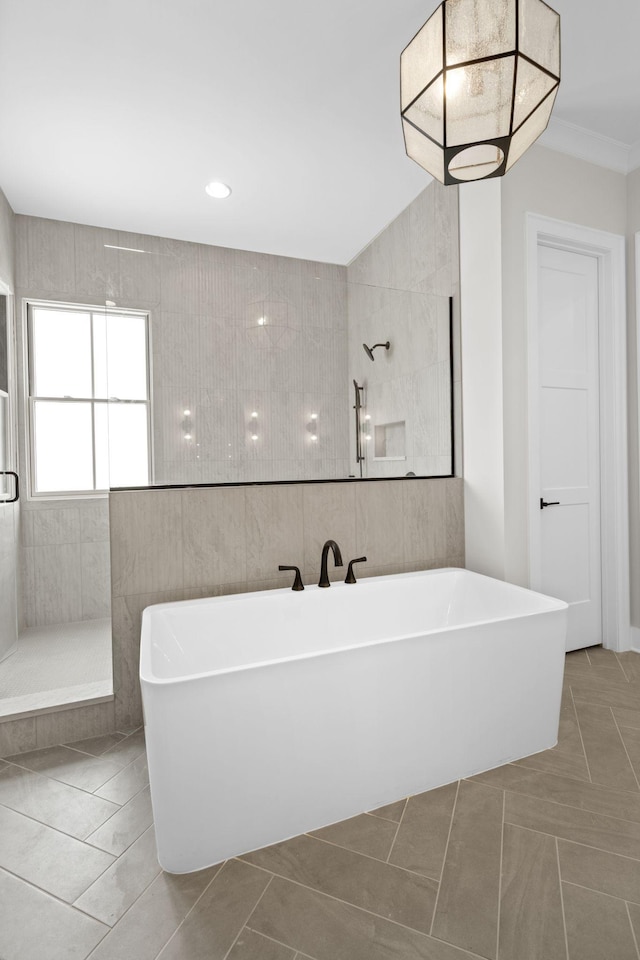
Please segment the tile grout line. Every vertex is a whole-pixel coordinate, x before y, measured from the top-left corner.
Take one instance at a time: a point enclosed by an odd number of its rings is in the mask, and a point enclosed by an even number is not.
[[[618,652],[614,651],[615,658],[627,681],[627,682],[631,683],[632,679],[628,676],[624,666],[624,663],[619,659]]]
[[[94,829],[85,837],[81,838],[83,842],[97,849],[104,849],[91,842],[89,838],[96,832],[112,820],[116,816],[127,807],[146,790],[150,790],[150,785],[147,783],[124,804],[118,805],[119,809],[115,811],[105,820]],[[150,825],[156,826],[155,825],[152,817],[152,822]],[[116,803],[115,801],[105,801],[107,802]],[[116,855],[120,856],[121,854]],[[97,798],[101,799],[105,798]]]
[[[318,837],[312,834],[304,834],[306,837],[347,852],[355,856],[362,857],[403,872],[413,877],[431,880],[437,883],[440,882],[434,878],[394,863],[389,862],[365,853],[361,852],[326,839]],[[255,866],[250,860],[242,861]],[[237,859],[241,859],[246,855],[242,854]]]
[[[79,749],[68,744],[62,744],[59,746],[64,746],[65,748],[73,751],[77,753],[82,757],[86,757],[88,759],[101,760],[104,758],[104,754],[97,755],[86,752]],[[123,743],[125,738],[117,742]],[[47,747],[42,749],[48,749]]]
[[[453,947],[468,956],[478,960],[486,960],[488,959],[457,946],[416,928],[410,927],[399,921],[375,912],[368,908],[357,905],[327,892],[278,873],[274,874],[265,868],[252,863],[248,864],[265,873],[270,873],[277,878],[313,893],[339,903],[347,907],[392,924],[419,936],[427,938],[451,948]],[[160,960],[159,954],[155,960]],[[254,930],[254,932],[260,933],[260,931]]]
[[[155,883],[160,877],[165,875],[165,870],[164,872],[161,868],[161,872],[155,876],[151,882],[136,896],[134,900],[117,921],[112,928],[111,926],[108,932],[116,929],[117,927],[124,918],[133,908],[147,891],[151,885]],[[84,960],[90,960],[91,956],[100,944],[102,940],[92,949],[90,956],[89,954]],[[208,887],[215,877],[219,873],[219,869],[206,886]],[[161,951],[166,945],[167,944],[162,944]],[[224,864],[220,864],[220,867]],[[203,893],[205,892],[203,889]],[[197,898],[200,899],[200,897]]]
[[[631,918],[629,902],[625,901],[625,906],[633,940],[639,960],[640,960],[640,947]]]
[[[548,833],[544,831],[528,827],[520,824],[507,821],[508,824],[529,832],[552,838],[553,839],[569,843],[599,852],[608,854],[611,856],[618,857],[635,862],[640,862],[640,857],[634,857],[624,854],[617,853],[609,849],[601,847],[597,847],[580,841],[573,840],[557,834]]]
[[[604,678],[589,680],[569,676],[565,678],[569,687],[578,686],[579,690],[576,696],[577,700],[596,705],[611,706],[619,708],[637,709],[636,701],[640,687],[640,682],[634,681],[619,680],[614,681]],[[634,706],[630,707],[626,704],[614,703],[609,702],[612,696],[616,698],[619,694],[634,701]],[[614,684],[614,690],[610,689],[609,684]],[[609,698],[605,703],[605,698]],[[597,699],[593,699],[594,695]]]
[[[314,958],[307,954],[304,954],[300,951],[298,951],[284,942],[253,928],[249,926],[249,922],[247,922],[243,928],[267,940],[285,948],[285,949],[294,951],[293,960],[314,960]]]
[[[118,740],[99,755],[89,753],[78,746],[73,746],[74,743],[81,743],[84,741],[73,741],[60,745],[75,751],[85,756],[91,757],[98,760],[102,759],[116,747],[125,743],[125,741],[133,737],[141,728],[138,728],[129,734],[121,734],[120,739]],[[109,733],[102,735],[97,735],[97,737],[85,738],[90,740],[97,739],[103,736],[114,735],[121,732],[115,730],[114,734]],[[145,750],[144,745],[142,750]]]
[[[409,801],[408,796],[405,800],[405,804],[399,821],[387,856],[385,862],[389,865],[390,860],[404,817]]]
[[[384,822],[396,823],[397,821],[387,817],[383,817],[379,815],[373,811],[365,811],[363,815],[369,816],[375,818],[373,819],[381,820]],[[407,802],[410,797],[409,797],[406,798]],[[404,816],[404,810],[403,813]]]
[[[34,890],[70,909],[76,910],[73,903],[64,899],[58,895],[42,887],[20,875],[10,868],[6,866],[2,865],[0,871],[14,877],[22,883]],[[110,929],[109,925],[92,916],[91,919]],[[84,911],[77,911],[82,913]]]
[[[1,801],[0,802],[0,807],[24,817],[34,823],[50,829],[59,834],[83,844],[87,843],[92,849],[105,853],[117,859],[117,856],[92,844],[88,844],[85,838],[81,838],[67,832],[38,819],[30,814],[25,813],[12,807]],[[94,829],[98,829],[104,824],[100,824]]]
[[[578,883],[574,881],[562,880],[562,884],[591,892],[608,899],[624,903],[636,903],[633,901],[626,901],[625,899],[592,887],[588,887],[583,884]]]
[[[503,798],[501,824],[501,840],[500,847],[499,870],[498,904],[497,915],[496,942],[496,960],[499,960],[500,934],[501,908],[502,888],[503,866],[504,841],[505,825],[506,795],[506,791],[503,791]]]
[[[101,789],[139,760],[142,753],[146,753],[145,749],[138,756],[122,767],[114,774],[98,786],[92,791],[86,789],[59,779],[41,771],[36,771],[24,766],[16,761],[4,761],[10,766],[14,766],[23,771],[53,782],[79,791],[89,796],[93,796],[100,800],[105,800],[123,808],[129,800],[122,804],[101,796],[95,792]],[[81,756],[97,760],[102,759],[82,754],[76,751]],[[49,749],[47,748],[38,748],[41,749]]]
[[[620,727],[616,719],[612,708],[609,707],[615,727],[624,750],[630,767],[639,789],[640,791],[640,781],[638,777],[638,774],[632,762],[625,742],[620,730]]]
[[[205,886],[201,894],[196,899],[188,911],[168,939],[162,946],[153,960],[158,960],[164,951],[195,908],[206,892],[214,881],[219,875],[224,866],[227,861],[221,863],[209,882]],[[139,900],[145,891],[143,891],[140,895],[122,916],[118,922],[119,923]],[[155,877],[153,882],[162,874],[160,874]],[[112,928],[113,929],[117,928],[117,924]],[[151,885],[150,883],[145,890]],[[90,958],[85,959],[90,960]]]
[[[25,772],[33,774],[42,778],[82,792],[90,796],[96,796],[94,792],[62,780],[43,772],[34,770],[14,761],[6,761],[10,766],[14,766]],[[114,777],[118,775],[116,773],[94,789],[99,790]],[[117,804],[118,801],[108,801],[116,804],[121,808],[125,804]],[[122,768],[117,772],[119,773],[126,768]],[[98,799],[107,799],[98,796]]]
[[[296,950],[296,948],[294,948],[284,942],[264,933],[261,931],[257,930],[249,925],[251,917],[249,919],[243,928],[269,941],[277,944],[289,950]],[[293,960],[300,955],[300,957],[308,957],[305,955],[296,951]]]
[[[456,793],[452,809],[451,816],[445,849],[441,868],[440,879],[438,883],[438,890],[436,896],[429,933],[430,937],[432,935],[439,899],[448,850],[457,804],[461,781],[457,781]]]
[[[102,878],[107,871],[113,867],[124,854],[114,858],[114,862],[105,868],[70,905],[80,912],[97,920],[99,919],[85,910],[81,907],[77,906],[77,901],[97,882]],[[144,888],[143,892],[150,886],[162,871],[162,869],[157,858],[157,852],[155,859],[158,864],[159,870]],[[153,824],[145,830],[134,842],[141,839],[150,830],[154,829],[154,842],[155,840],[155,831]],[[111,928],[116,926],[120,918],[118,918],[114,924],[106,924]],[[106,921],[98,921],[103,923]]]
[[[97,791],[102,789],[118,777],[120,776],[132,766],[138,762],[143,754],[144,752],[145,764],[148,768],[148,762],[145,750],[124,767],[122,767],[119,771],[98,787],[97,786],[91,795],[96,796],[100,799],[110,799],[106,797],[101,797]],[[130,798],[129,798],[123,803],[117,804],[121,807],[124,807],[128,803]],[[144,786],[148,785],[149,781],[147,777],[147,781]],[[119,802],[113,800],[109,802],[117,803]],[[138,789],[137,793],[141,791]]]
[[[221,960],[226,960],[233,949],[241,934],[249,922],[270,886],[274,878],[273,874],[268,881],[265,887],[242,925],[232,943]]]
[[[574,695],[571,685],[569,688],[576,722],[582,745],[585,761],[590,782],[593,783],[591,772],[583,737]]]
[[[558,874],[561,910],[563,922],[563,926],[565,946],[567,960],[570,960],[567,929],[562,882],[562,877],[559,854],[558,838],[555,838],[554,843],[555,843],[556,859]]]
[[[564,678],[570,681],[572,680],[577,683],[583,681],[588,684],[598,684],[598,682],[608,682],[628,684],[632,682],[627,677],[621,667],[617,672],[612,668],[606,668],[608,672],[610,669],[613,676],[608,673],[603,673],[601,668],[571,665],[565,668]]]
[[[511,787],[503,787],[480,780],[476,781],[470,778],[464,778],[464,782],[477,782],[492,789],[499,791],[505,790],[518,796],[524,796],[547,803],[551,803],[585,813],[590,813],[631,824],[640,825],[640,820],[630,820],[626,818],[598,812],[572,804],[546,798],[538,795],[515,790]],[[622,795],[626,797],[638,799],[637,792],[614,790],[603,785],[585,781],[571,781],[587,786],[597,787],[609,792],[614,797]],[[533,772],[551,776],[562,776],[556,774],[552,774],[530,768],[525,768]]]
[[[592,784],[593,780],[576,777],[566,773],[558,773],[551,770],[541,768],[541,767],[527,764],[526,761],[528,757],[518,760],[512,762],[512,764],[527,770],[532,770],[544,774],[550,774],[563,777],[577,783],[584,784]],[[570,758],[570,754],[565,754],[560,752],[556,755],[559,756]],[[556,747],[549,749],[558,749]],[[531,756],[537,756],[536,754]]]

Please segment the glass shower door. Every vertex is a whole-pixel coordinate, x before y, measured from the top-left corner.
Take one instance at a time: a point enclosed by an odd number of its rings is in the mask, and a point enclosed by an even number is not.
[[[0,662],[13,653],[17,645],[17,540],[18,518],[18,479],[12,460],[15,448],[13,441],[13,412],[15,408],[11,401],[10,391],[11,387],[10,367],[11,351],[10,317],[8,309],[8,297],[0,292]]]

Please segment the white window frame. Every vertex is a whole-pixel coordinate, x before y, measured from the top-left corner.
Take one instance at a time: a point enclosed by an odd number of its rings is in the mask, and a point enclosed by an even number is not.
[[[133,404],[147,406],[147,434],[148,486],[153,485],[152,375],[151,364],[150,330],[151,318],[148,310],[106,307],[102,305],[33,299],[29,298],[24,301],[23,320],[23,367],[25,426],[25,449],[28,484],[27,499],[40,501],[74,499],[98,499],[107,497],[110,489],[52,491],[37,492],[35,480],[35,450],[34,405],[36,400],[52,400],[69,403]],[[110,316],[117,315],[142,317],[145,321],[147,400],[113,400],[107,399],[46,397],[32,394],[33,370],[32,325],[31,319],[33,308],[56,309],[66,311],[100,313]],[[95,477],[95,448],[93,455]]]

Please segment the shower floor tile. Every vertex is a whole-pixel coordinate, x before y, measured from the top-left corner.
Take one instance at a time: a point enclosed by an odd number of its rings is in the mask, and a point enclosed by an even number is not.
[[[20,633],[17,650],[0,663],[0,719],[72,703],[97,701],[112,696],[111,619],[100,619],[29,628]]]

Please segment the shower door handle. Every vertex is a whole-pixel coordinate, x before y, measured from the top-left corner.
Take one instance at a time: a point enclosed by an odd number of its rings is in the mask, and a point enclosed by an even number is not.
[[[15,489],[13,498],[2,500],[0,502],[5,503],[13,503],[19,501],[19,481],[18,474],[13,471],[0,471],[0,475],[5,476],[10,476],[14,478]]]

